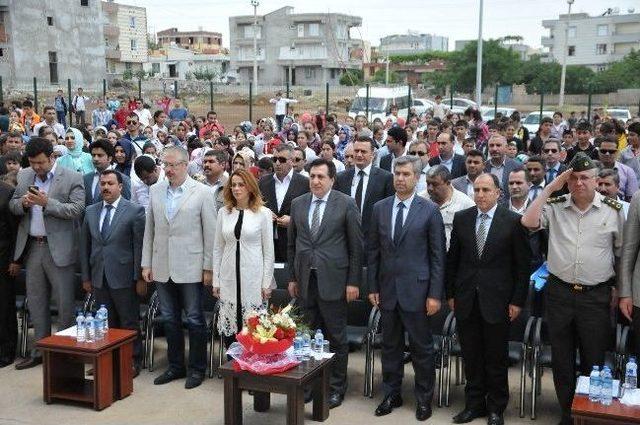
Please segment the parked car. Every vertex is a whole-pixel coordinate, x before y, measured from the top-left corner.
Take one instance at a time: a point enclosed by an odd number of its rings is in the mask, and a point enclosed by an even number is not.
[[[367,101],[367,92],[366,88],[362,88],[358,89],[357,94],[352,103],[348,111],[348,115],[354,119],[357,115],[365,115],[368,107],[368,121],[370,122],[377,118],[384,120],[389,113],[392,105],[398,106],[398,116],[406,119],[408,113],[409,103],[409,91],[408,86],[392,87],[370,87]]]
[[[495,116],[495,108],[490,106],[482,106],[481,109],[481,113],[484,121],[494,120]],[[503,115],[508,117],[517,110],[515,108],[497,107],[497,111]]]
[[[540,120],[540,113],[533,111],[527,115],[525,119],[522,121],[522,125],[528,130],[532,137],[537,131],[539,126]],[[542,117],[548,117],[552,118],[555,111],[542,111]]]
[[[621,120],[625,122],[633,117],[629,109],[617,108],[613,108],[615,109],[607,109],[607,115],[608,115],[617,120]]]
[[[454,97],[453,99],[453,104],[451,104],[451,99],[447,99],[443,98],[442,103],[450,108],[451,112],[460,114],[464,112],[467,108],[472,107],[477,108],[478,105],[473,101],[469,99],[464,98]]]
[[[418,115],[422,115],[423,114],[432,108],[433,108],[434,102],[430,100],[422,98],[414,98],[412,101],[412,105]]]

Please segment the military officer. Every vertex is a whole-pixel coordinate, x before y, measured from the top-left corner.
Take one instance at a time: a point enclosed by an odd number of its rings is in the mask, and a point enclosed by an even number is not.
[[[604,364],[605,352],[610,345],[611,329],[609,315],[612,289],[616,281],[615,269],[621,255],[624,218],[622,206],[618,201],[606,197],[597,192],[597,170],[593,160],[583,153],[577,153],[571,162],[568,169],[546,186],[521,219],[522,224],[531,230],[548,229],[549,234],[548,253],[548,267],[550,274],[545,290],[547,323],[552,350],[552,366],[555,389],[562,411],[561,424],[571,424],[571,405],[575,389],[576,375],[576,349],[580,350],[580,371],[582,375],[589,375],[592,366]],[[563,187],[568,183],[569,194],[552,198],[551,194]]]

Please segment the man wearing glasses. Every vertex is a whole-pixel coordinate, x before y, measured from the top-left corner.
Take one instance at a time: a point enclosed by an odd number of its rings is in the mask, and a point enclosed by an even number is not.
[[[612,169],[617,170],[620,182],[619,189],[620,197],[629,202],[633,194],[639,189],[637,178],[632,168],[617,161],[618,145],[618,140],[613,136],[605,136],[595,138],[594,144],[599,147],[598,151],[599,159],[604,169]]]
[[[141,265],[143,278],[147,283],[156,282],[162,316],[165,320],[165,333],[167,337],[169,368],[154,380],[154,385],[161,385],[186,376],[185,389],[198,387],[203,381],[206,369],[207,335],[206,324],[201,302],[203,290],[202,285],[210,286],[212,282],[212,257],[217,215],[213,194],[210,188],[190,178],[187,173],[188,152],[180,147],[170,146],[163,151],[163,163],[166,179],[153,185],[150,190],[149,206],[147,212]],[[189,335],[189,356],[186,369],[184,355],[183,310]]]
[[[555,138],[551,138],[544,142],[542,150],[542,157],[545,163],[545,174],[544,179],[546,185],[550,184],[555,178],[567,169],[565,165],[561,163],[562,158],[565,154],[561,146],[561,141]],[[552,197],[559,196],[568,193],[568,189],[565,185],[562,189],[553,193]]]
[[[126,132],[123,138],[129,140],[132,144],[136,152],[136,157],[141,156],[143,152],[144,143],[146,139],[140,132],[140,118],[136,113],[132,112],[127,116],[126,123]]]
[[[429,149],[428,145],[426,141],[417,141],[411,143],[408,151],[408,155],[413,156],[417,156],[420,160],[422,165],[422,169],[416,188],[416,192],[420,193],[426,190],[427,186],[426,181],[426,175],[431,167],[429,164]]]

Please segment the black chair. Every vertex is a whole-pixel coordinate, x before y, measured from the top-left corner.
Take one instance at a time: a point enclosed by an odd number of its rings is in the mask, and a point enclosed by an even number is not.
[[[28,315],[26,291],[26,271],[22,268],[14,281],[15,286],[16,298],[15,303],[17,315],[19,332],[17,346],[17,353],[22,357],[26,357],[28,328]]]
[[[347,338],[349,346],[349,351],[352,352],[360,349],[364,346],[367,333],[369,329],[369,319],[372,309],[372,305],[367,301],[357,299],[347,304]]]

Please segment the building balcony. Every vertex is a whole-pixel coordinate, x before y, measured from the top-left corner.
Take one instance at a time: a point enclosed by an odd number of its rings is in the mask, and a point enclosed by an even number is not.
[[[544,46],[549,46],[554,44],[554,38],[550,36],[545,36],[541,38],[541,44]]]
[[[120,28],[118,26],[108,23],[110,24],[105,24],[103,28],[104,36],[110,38],[115,38],[119,36],[120,32]]]
[[[121,51],[115,48],[111,47],[107,47],[105,53],[105,54],[106,59],[111,59],[118,60],[118,62],[121,58]]]
[[[307,48],[306,46],[303,48],[292,48],[288,46],[284,46],[280,47],[278,59],[280,61],[294,61],[317,60],[324,60],[328,58],[327,51],[326,47],[318,45],[313,48]]]
[[[613,33],[610,37],[611,42],[616,43],[636,43],[640,44],[640,31],[635,33]]]

